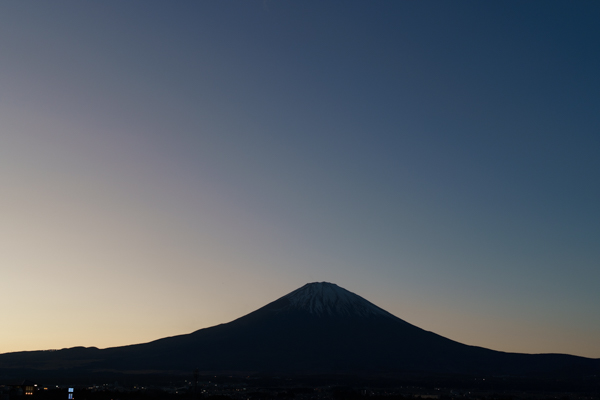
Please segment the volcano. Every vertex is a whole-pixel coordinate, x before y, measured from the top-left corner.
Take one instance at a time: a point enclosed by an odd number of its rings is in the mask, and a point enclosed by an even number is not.
[[[307,284],[253,312],[231,322],[199,330],[189,334],[165,338],[142,344],[104,349],[90,348],[73,348],[50,352],[28,352],[0,354],[0,369],[24,368],[42,370],[68,370],[138,372],[142,371],[165,372],[189,371],[196,368],[205,373],[249,374],[256,373],[319,374],[378,374],[409,373],[432,374],[436,373],[487,375],[587,375],[600,373],[600,360],[561,354],[530,354],[508,353],[462,344],[417,327],[397,317],[359,296],[332,283],[318,282]]]

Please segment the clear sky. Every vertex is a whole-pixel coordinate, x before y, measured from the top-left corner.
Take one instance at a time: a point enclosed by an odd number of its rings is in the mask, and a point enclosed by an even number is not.
[[[329,281],[355,292],[408,322],[464,343],[513,352],[558,352],[600,358],[600,5],[595,1],[459,1],[104,1],[8,1],[0,4],[0,352],[82,346],[106,347],[144,342],[227,322],[254,310],[310,281]]]

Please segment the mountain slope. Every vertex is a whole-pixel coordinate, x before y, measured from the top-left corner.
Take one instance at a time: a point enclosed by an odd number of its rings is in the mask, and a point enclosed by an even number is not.
[[[322,282],[308,284],[251,313],[229,323],[199,330],[190,334],[166,338],[143,344],[105,349],[71,349],[48,353],[38,352],[12,353],[0,355],[0,368],[29,366],[35,368],[82,368],[90,370],[145,371],[189,371],[194,368],[213,373],[388,373],[401,372],[522,375],[527,374],[562,374],[566,372],[587,374],[600,372],[600,361],[567,355],[531,355],[499,352],[462,344],[416,327],[396,317],[359,296],[331,283]]]

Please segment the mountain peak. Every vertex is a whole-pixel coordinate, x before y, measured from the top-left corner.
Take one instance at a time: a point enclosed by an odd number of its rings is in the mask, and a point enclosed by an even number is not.
[[[358,316],[362,317],[377,316],[382,316],[396,318],[391,314],[363,298],[333,283],[325,282],[313,282],[305,285],[283,297],[288,300],[291,308],[298,309],[320,316]]]

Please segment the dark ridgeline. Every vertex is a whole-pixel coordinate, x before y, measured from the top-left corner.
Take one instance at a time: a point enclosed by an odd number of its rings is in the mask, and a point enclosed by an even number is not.
[[[188,334],[160,339],[149,343],[104,349],[88,348],[73,348],[50,352],[28,352],[0,354],[0,370],[25,369],[99,372],[104,371],[147,373],[187,373],[197,368],[203,373],[242,374],[264,373],[285,374],[363,374],[374,375],[410,373],[417,374],[462,374],[528,376],[580,376],[600,374],[600,360],[560,354],[543,354],[535,355],[501,352],[462,344],[416,327],[396,317],[359,296],[331,283],[322,282],[308,284],[251,313],[231,322],[204,329]]]

